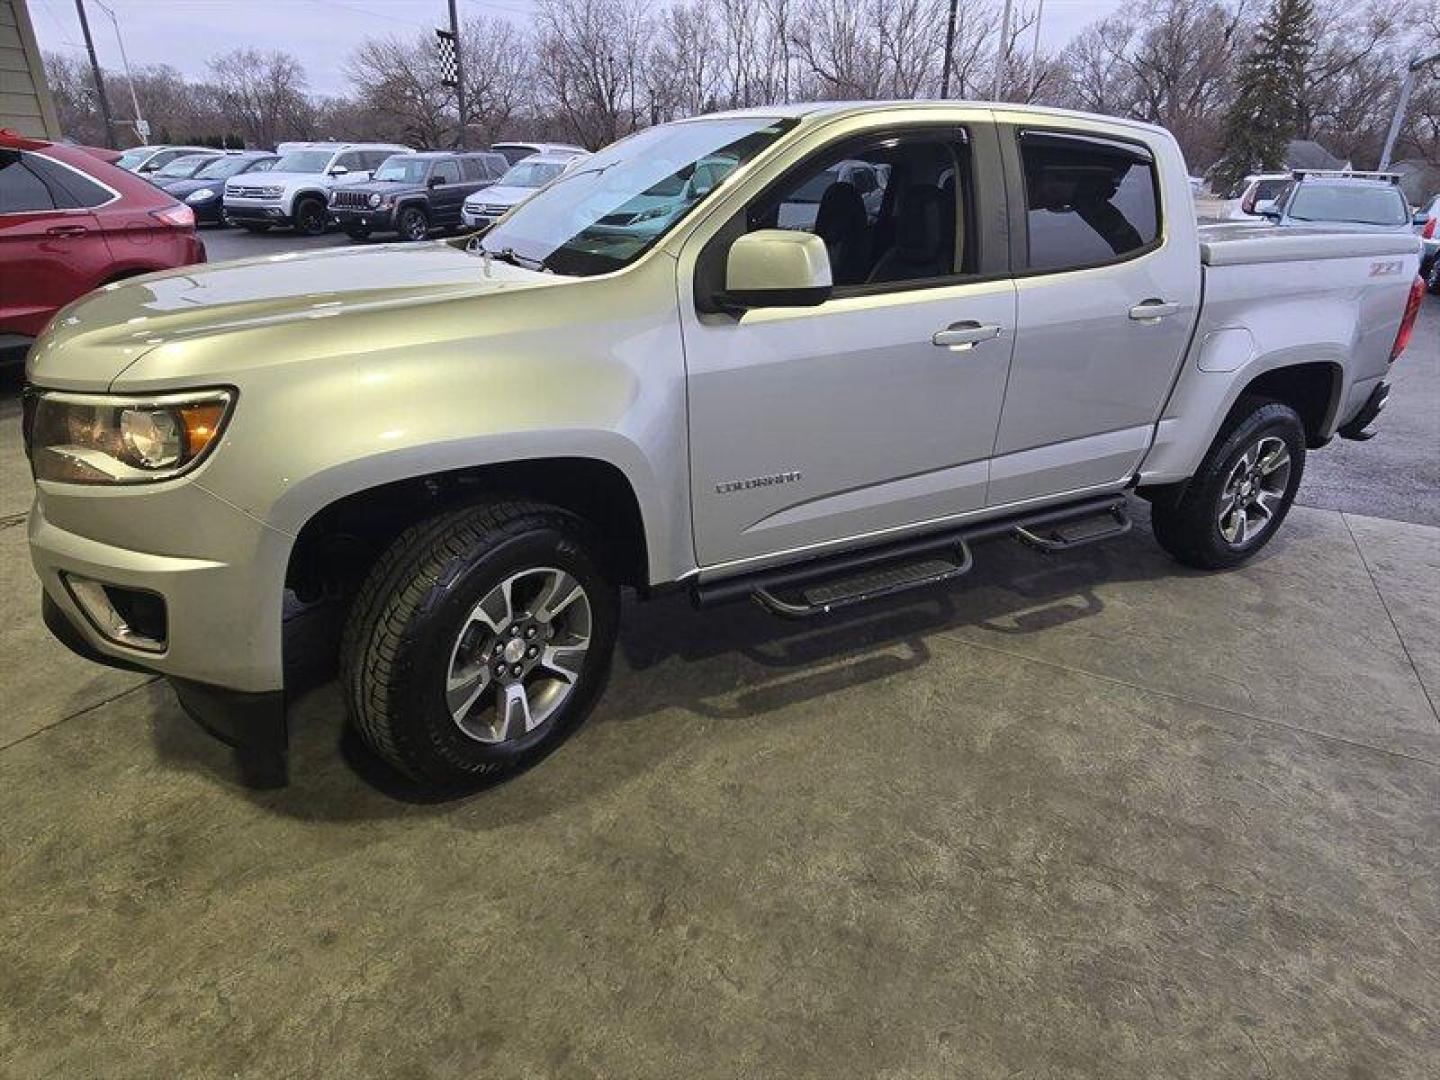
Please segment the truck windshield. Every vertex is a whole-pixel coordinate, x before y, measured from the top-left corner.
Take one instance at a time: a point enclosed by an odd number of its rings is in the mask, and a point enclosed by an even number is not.
[[[276,173],[322,173],[333,156],[333,151],[327,150],[293,151],[280,157],[273,168]]]
[[[1291,219],[1303,221],[1344,222],[1382,226],[1409,225],[1410,216],[1402,194],[1393,186],[1301,184],[1294,191],[1286,212]]]
[[[483,237],[481,250],[508,254],[558,273],[585,276],[613,271],[631,263],[715,190],[729,173],[775,142],[795,121],[758,117],[678,122],[650,128],[594,154],[519,207]]]

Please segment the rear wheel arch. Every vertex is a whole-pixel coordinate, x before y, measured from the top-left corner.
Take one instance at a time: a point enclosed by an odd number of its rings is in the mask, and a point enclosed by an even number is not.
[[[1300,418],[1305,429],[1307,448],[1314,449],[1324,445],[1333,429],[1336,416],[1340,407],[1343,384],[1343,367],[1339,362],[1323,360],[1273,367],[1255,376],[1243,387],[1230,411],[1232,415],[1247,399],[1262,399],[1281,402],[1294,410]]]

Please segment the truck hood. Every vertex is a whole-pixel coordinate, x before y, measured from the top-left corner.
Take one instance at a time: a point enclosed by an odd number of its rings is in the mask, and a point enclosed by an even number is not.
[[[143,355],[163,346],[253,329],[372,311],[416,308],[461,298],[477,298],[504,291],[554,286],[571,279],[526,269],[465,252],[463,245],[438,242],[339,248],[309,253],[285,253],[238,261],[198,265],[143,276],[101,288],[59,312],[30,352],[26,378],[39,385],[60,389],[103,390]],[[246,364],[244,349],[232,353],[230,364]],[[425,318],[419,310],[410,317]]]

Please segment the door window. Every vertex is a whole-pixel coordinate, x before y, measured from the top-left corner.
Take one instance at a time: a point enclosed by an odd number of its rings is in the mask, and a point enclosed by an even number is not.
[[[478,157],[471,156],[461,159],[464,177],[467,182],[483,182],[489,179],[484,160]]]
[[[972,229],[966,227],[971,200],[969,152],[962,135],[955,132],[924,131],[869,141],[823,152],[750,205],[746,213],[746,230],[765,228],[792,229],[816,233],[825,243],[837,292],[863,287],[941,280],[972,271],[977,262]]]
[[[347,152],[339,155],[330,168],[343,167],[350,172],[363,171],[368,171],[367,166],[361,153],[357,152]]]
[[[1158,183],[1153,158],[1143,147],[1104,139],[1024,131],[1019,139],[1025,189],[1029,269],[1055,271],[1097,266],[1130,257],[1153,246],[1159,237]]]
[[[56,202],[49,188],[37,173],[29,168],[26,160],[30,155],[11,154],[0,157],[0,214],[10,214],[52,210],[56,209]]]
[[[450,160],[444,160],[436,163],[431,174],[432,180],[437,179],[443,184],[455,184],[460,182],[460,170],[457,162]]]

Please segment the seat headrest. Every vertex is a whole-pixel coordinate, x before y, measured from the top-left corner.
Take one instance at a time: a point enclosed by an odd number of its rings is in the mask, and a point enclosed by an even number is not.
[[[944,228],[943,197],[939,189],[931,185],[916,185],[907,189],[897,224],[895,245],[907,258],[928,259],[940,254],[945,243]]]
[[[822,197],[817,212],[815,232],[823,237],[843,231],[864,227],[868,221],[863,199],[855,185],[842,181],[829,186]]]

